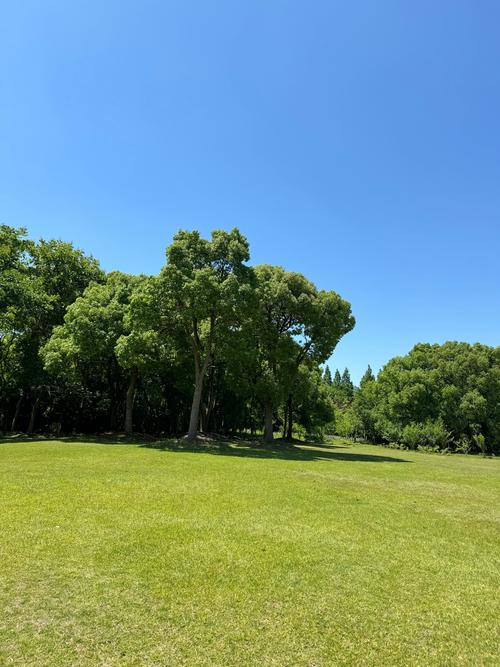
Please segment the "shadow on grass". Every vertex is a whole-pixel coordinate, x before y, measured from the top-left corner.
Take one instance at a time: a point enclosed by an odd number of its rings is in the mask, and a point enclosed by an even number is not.
[[[275,459],[302,461],[316,461],[333,460],[350,462],[368,462],[409,463],[412,462],[398,457],[363,453],[354,451],[337,451],[350,449],[342,445],[309,443],[303,442],[291,443],[278,440],[271,444],[265,443],[261,440],[223,439],[208,439],[202,442],[192,442],[182,439],[159,440],[138,434],[130,436],[112,434],[88,435],[53,437],[18,435],[0,437],[0,444],[21,442],[25,443],[29,442],[52,441],[81,444],[127,445],[169,452],[184,452],[248,458]]]
[[[53,435],[35,434],[31,435],[20,433],[14,434],[6,434],[0,436],[0,444],[17,443],[44,442],[58,442],[86,444],[131,445],[139,446],[145,443],[155,443],[158,439],[148,435],[140,434],[127,435],[114,433],[92,434],[83,434],[67,436],[63,435],[59,436]]]
[[[303,444],[299,445],[281,442],[269,444],[258,441],[248,441],[238,442],[230,441],[205,444],[193,444],[183,441],[164,441],[154,443],[144,443],[140,445],[142,447],[174,452],[193,452],[217,455],[247,458],[274,459],[305,461],[335,460],[342,461],[375,462],[411,462],[397,457],[359,453],[352,451],[335,451],[345,447],[322,444]]]

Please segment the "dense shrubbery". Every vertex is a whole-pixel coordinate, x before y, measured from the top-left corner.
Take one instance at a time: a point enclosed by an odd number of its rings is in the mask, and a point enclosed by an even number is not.
[[[448,342],[443,345],[417,344],[407,356],[394,358],[382,369],[377,378],[366,378],[348,403],[337,401],[337,431],[341,434],[383,443],[395,443],[411,449],[426,447],[441,450],[447,449],[465,452],[498,452],[500,448],[500,349],[478,344]]]
[[[451,440],[451,433],[447,431],[441,419],[434,420],[427,420],[422,423],[417,423],[413,422],[405,426],[401,432],[401,441],[403,445],[409,449],[416,449],[420,447],[428,447],[436,449],[445,449]]]

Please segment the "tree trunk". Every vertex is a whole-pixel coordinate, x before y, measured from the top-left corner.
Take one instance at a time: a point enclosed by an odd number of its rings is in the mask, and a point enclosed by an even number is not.
[[[284,417],[283,418],[283,432],[282,436],[283,440],[287,439],[289,431],[290,409],[290,394],[284,404],[283,413]]]
[[[136,387],[137,379],[138,374],[137,369],[133,369],[131,373],[127,390],[126,394],[125,419],[125,433],[130,434],[133,430],[133,410],[136,391]]]
[[[209,377],[208,392],[206,404],[206,408],[203,415],[203,426],[201,430],[208,431],[212,430],[213,415],[216,403],[216,395],[217,397],[215,378],[215,369],[213,364],[210,369]]]
[[[197,320],[193,319],[192,325],[193,325],[191,341],[193,347],[195,371],[195,385],[192,402],[188,432],[186,436],[188,440],[194,440],[197,436],[200,419],[200,413],[204,379],[213,361],[213,345],[215,329],[215,314],[212,312],[210,316],[210,324],[207,344],[205,348],[206,354],[205,359],[202,364],[202,353],[203,347],[199,337]]]
[[[264,421],[264,440],[267,442],[273,442],[273,407],[271,403],[266,403],[264,407],[265,407]]]
[[[287,401],[287,423],[286,440],[291,441],[293,438],[293,413],[292,394],[290,394]]]
[[[11,424],[11,432],[15,431],[17,420],[19,416],[23,397],[22,393],[21,393],[17,402],[13,418]]]
[[[196,368],[195,379],[195,387],[193,395],[187,439],[192,440],[196,439],[198,431],[198,427],[200,418],[200,410],[203,386],[204,373],[197,369]]]
[[[40,398],[39,400],[38,396],[33,403],[27,432],[30,434],[33,433],[35,425],[36,413]]]

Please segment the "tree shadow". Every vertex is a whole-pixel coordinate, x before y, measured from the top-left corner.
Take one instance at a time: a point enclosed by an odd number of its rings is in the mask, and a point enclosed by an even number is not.
[[[334,445],[301,443],[300,445],[281,442],[270,444],[257,440],[236,442],[232,440],[207,443],[192,443],[180,440],[170,440],[142,444],[138,446],[164,451],[198,453],[246,458],[291,460],[298,461],[316,461],[327,460],[367,462],[412,462],[398,457],[362,453],[351,451],[336,451],[347,447]]]
[[[225,438],[219,437],[209,438],[193,442],[183,438],[162,440],[140,434],[127,435],[123,434],[79,435],[56,437],[52,436],[16,434],[0,437],[0,444],[39,442],[61,442],[79,444],[126,445],[168,452],[183,452],[260,459],[275,459],[299,461],[322,461],[331,460],[351,462],[410,463],[411,461],[397,457],[357,452],[343,445],[320,443],[311,443],[299,441],[289,442],[278,440],[268,444],[258,439]]]
[[[145,443],[154,443],[158,439],[144,434],[135,434],[129,435],[117,433],[89,434],[65,435],[58,436],[56,435],[36,434],[30,435],[21,433],[0,435],[0,444],[40,442],[60,442],[82,444],[127,445],[132,445],[139,446]]]

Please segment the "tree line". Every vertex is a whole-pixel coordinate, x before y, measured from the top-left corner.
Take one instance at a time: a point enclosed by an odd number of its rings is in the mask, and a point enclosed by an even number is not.
[[[320,290],[302,274],[271,265],[249,266],[249,244],[240,231],[214,231],[208,240],[195,231],[179,231],[166,251],[166,262],[157,275],[132,275],[116,271],[104,273],[97,260],[62,240],[30,240],[25,230],[4,225],[0,227],[0,431],[72,433],[119,431],[196,437],[198,432],[262,434],[269,442],[277,434],[290,441],[294,435],[319,436],[326,432],[377,443],[437,450],[496,452],[500,450],[500,347],[453,342],[442,345],[417,344],[408,355],[391,359],[376,376],[369,367],[356,388],[347,369],[333,373],[325,364],[341,338],[355,326],[350,304],[335,292]]]
[[[225,433],[262,431],[266,440],[272,440],[277,429],[288,439],[296,429],[315,434],[333,420],[333,402],[322,376],[322,366],[340,339],[355,326],[350,304],[335,292],[320,290],[303,275],[270,265],[249,266],[249,244],[239,230],[213,232],[210,239],[203,239],[197,231],[179,231],[166,251],[166,264],[156,276],[131,275],[116,271],[105,274],[96,260],[67,243],[55,240],[35,242],[27,237],[26,230],[0,226],[0,430],[46,431],[56,433],[116,431],[175,434],[187,431],[188,438],[195,438],[200,430]]]

